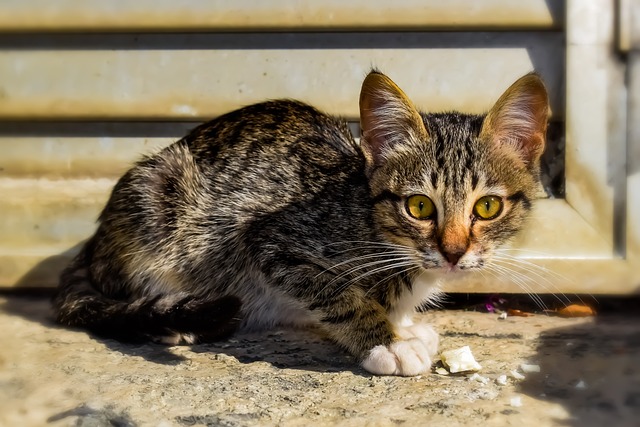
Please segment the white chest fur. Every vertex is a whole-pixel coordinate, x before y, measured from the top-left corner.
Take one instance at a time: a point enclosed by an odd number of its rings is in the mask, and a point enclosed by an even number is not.
[[[389,317],[391,321],[395,326],[402,327],[407,327],[413,325],[413,318],[417,308],[426,303],[437,303],[441,295],[441,291],[440,287],[442,280],[442,275],[425,271],[415,277],[412,283],[412,290],[405,289],[390,312]]]

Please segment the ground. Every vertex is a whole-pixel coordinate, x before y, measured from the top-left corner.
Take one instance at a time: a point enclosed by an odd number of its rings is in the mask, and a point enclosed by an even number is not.
[[[0,301],[0,426],[214,426],[413,425],[446,426],[471,425],[494,426],[640,426],[640,317],[612,314],[574,320],[544,315],[498,319],[497,314],[452,310],[436,310],[423,315],[442,335],[442,351],[468,345],[482,367],[478,374],[445,375],[434,373],[413,378],[375,377],[362,370],[352,358],[311,331],[278,330],[237,336],[217,344],[188,347],[165,347],[154,344],[133,345],[98,339],[83,332],[61,328],[51,323],[47,298],[1,295]]]

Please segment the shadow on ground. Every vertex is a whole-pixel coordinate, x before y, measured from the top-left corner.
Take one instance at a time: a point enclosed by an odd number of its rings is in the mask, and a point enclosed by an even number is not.
[[[324,372],[350,371],[354,373],[368,376],[365,371],[360,369],[356,360],[325,338],[317,330],[277,330],[238,333],[231,337],[214,343],[191,345],[190,350],[196,353],[208,353],[232,357],[243,363],[252,363],[258,361],[266,362],[278,368],[297,369],[309,371]],[[53,330],[67,329],[55,323],[49,303],[51,292],[41,291],[37,295],[15,296],[6,300],[0,307],[4,312],[22,317],[30,321],[39,323]],[[150,342],[140,343],[125,343],[92,335],[93,339],[106,345],[110,350],[133,356],[138,356],[154,363],[170,365],[178,365],[187,359],[183,356],[172,352],[171,347]],[[83,330],[78,331],[82,333],[88,333]]]
[[[627,426],[640,425],[640,316],[628,313],[615,315],[606,315],[598,317],[593,322],[571,327],[552,329],[542,332],[538,340],[537,353],[533,358],[540,366],[540,373],[531,374],[519,385],[520,391],[534,398],[562,405],[572,417],[568,420],[559,420],[557,425],[580,426]]]

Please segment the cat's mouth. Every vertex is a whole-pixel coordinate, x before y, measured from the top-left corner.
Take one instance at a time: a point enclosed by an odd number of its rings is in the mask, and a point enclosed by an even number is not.
[[[473,271],[477,271],[483,268],[486,263],[485,259],[476,255],[471,254],[463,256],[453,262],[442,256],[435,260],[433,256],[423,259],[422,266],[425,270],[434,271],[438,271],[447,274],[456,274]]]

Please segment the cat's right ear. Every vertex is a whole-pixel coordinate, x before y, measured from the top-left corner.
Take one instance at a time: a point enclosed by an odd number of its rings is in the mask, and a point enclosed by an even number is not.
[[[491,141],[496,144],[507,149],[514,150],[521,160],[530,167],[537,167],[539,159],[544,149],[549,110],[549,104],[547,92],[543,82],[537,74],[531,73],[520,78],[507,89],[489,112],[484,120],[480,135],[483,139]]]
[[[422,119],[414,105],[399,87],[387,76],[377,71],[372,71],[365,79],[362,86],[360,97],[360,111],[362,136],[361,145],[366,154],[369,169],[375,168],[384,162],[388,155],[397,145],[410,140],[427,140],[427,132]]]

